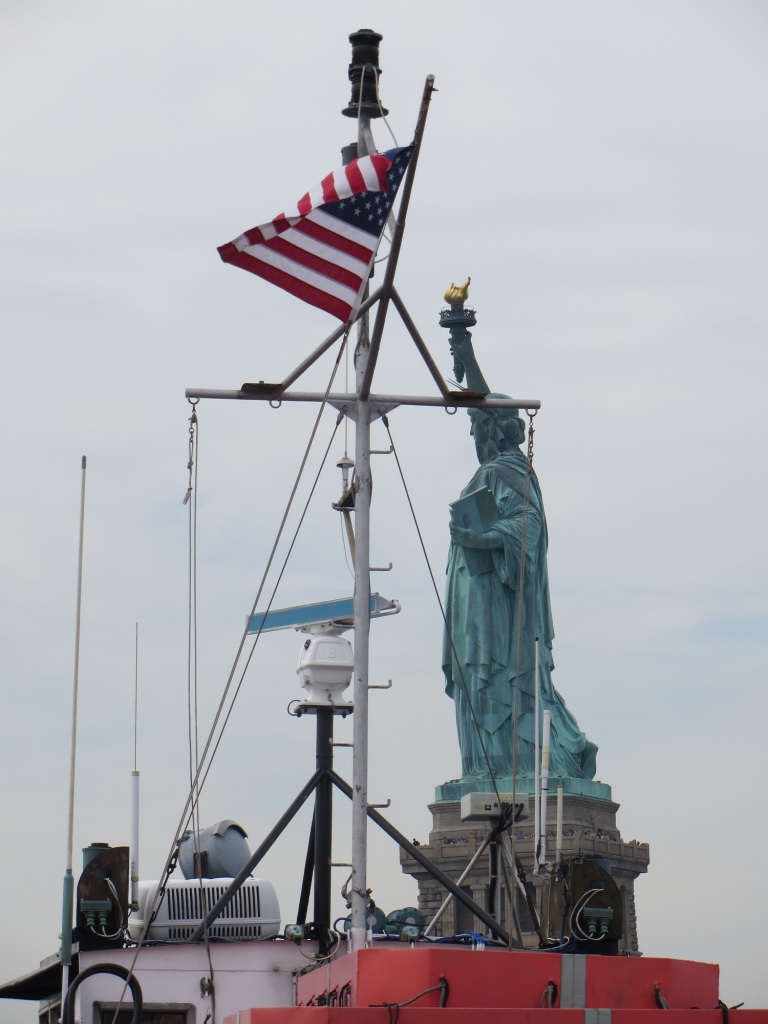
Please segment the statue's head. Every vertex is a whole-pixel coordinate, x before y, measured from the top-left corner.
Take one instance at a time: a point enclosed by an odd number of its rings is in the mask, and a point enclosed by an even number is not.
[[[472,425],[471,433],[474,438],[479,461],[483,464],[499,454],[519,446],[525,439],[525,421],[520,418],[518,409],[494,408],[496,409],[472,409],[468,411]],[[510,397],[505,395],[493,393],[486,397],[497,399]]]

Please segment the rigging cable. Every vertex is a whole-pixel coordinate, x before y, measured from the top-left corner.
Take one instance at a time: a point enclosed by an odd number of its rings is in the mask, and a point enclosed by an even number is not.
[[[425,560],[432,585],[438,604],[445,629],[450,642],[453,654],[457,661],[462,685],[473,720],[494,791],[500,806],[501,799],[497,784],[488,753],[481,733],[479,723],[468,689],[462,666],[460,665],[446,616],[443,601],[440,595],[412,501],[389,425],[388,417],[384,414],[381,418],[387,432],[416,531]]]
[[[305,454],[266,568],[249,616],[246,622],[246,627],[217,715],[217,719],[223,707],[226,694],[248,634],[248,624],[254,616],[278,544],[300,480],[326,404],[351,328],[351,324],[344,335],[341,347],[318,414]],[[317,486],[339,426],[344,416],[340,411],[337,417],[335,425],[322,459],[270,596],[264,616],[270,611]],[[262,633],[263,621],[261,626],[255,636],[215,744],[208,760],[208,764],[200,782],[201,789],[206,780],[243,683],[245,676]],[[211,741],[216,722],[210,732],[206,752]]]
[[[437,600],[444,626],[458,668],[462,686],[473,721],[494,792],[500,808],[502,808],[502,802],[497,782],[483,738],[475,709],[471,699],[463,668],[460,663],[446,615],[443,601],[440,595],[425,544],[389,425],[388,416],[382,415],[382,422],[385,426],[417,534],[433,589]],[[522,932],[515,902],[503,857],[502,865],[512,910],[513,920],[519,937],[522,942]],[[524,895],[526,894],[515,869],[515,878]],[[510,834],[510,826],[505,830]]]
[[[154,913],[165,893],[165,887],[176,862],[181,835],[188,821],[196,787],[199,781],[198,796],[210,769],[210,762],[201,780],[202,768],[206,761],[235,676],[235,672],[248,636],[246,624],[239,646],[203,750],[200,756],[193,784],[187,797],[163,871],[163,878],[147,911],[145,923],[137,943],[129,971],[129,978],[133,972],[139,952],[143,945]],[[272,548],[247,622],[253,617],[260,599],[300,482],[334,381],[344,352],[352,325],[348,324],[327,386],[304,453]],[[254,649],[261,634],[260,629],[255,638],[246,666],[235,691],[233,702],[239,692]],[[223,731],[234,704],[232,703],[211,756],[211,761],[221,741]],[[190,500],[192,493],[188,490],[185,503]],[[336,424],[336,430],[339,424],[339,417]]]
[[[280,541],[311,451],[328,398],[345,349],[351,326],[350,324],[345,333],[308,442],[282,518],[244,630],[202,754],[198,768],[198,775],[202,772],[203,763],[209,762],[204,777],[206,777],[215,752],[221,740],[220,733],[213,752],[208,756],[221,717],[224,712],[225,703],[234,679],[236,670],[248,637],[248,624],[255,614],[276,554],[277,548]],[[236,688],[226,719],[228,721],[233,705],[242,685],[245,674],[262,631],[260,629],[256,635],[244,669]],[[298,530],[303,522],[309,501],[314,493],[319,475],[319,470],[301,517],[299,525],[290,545],[289,551],[278,578],[279,583],[285,570],[286,563],[296,541]],[[277,583],[271,595],[267,611],[271,606],[277,587]],[[341,417],[338,417],[334,431],[334,436],[339,423]],[[323,462],[327,456],[327,450]]]
[[[392,138],[395,147],[398,147],[398,143],[394,133],[386,117],[384,109],[380,99],[379,86],[380,71],[376,68],[372,67],[375,85],[376,101],[383,121]],[[395,220],[394,213],[390,209],[387,225],[392,236],[394,236]],[[362,95],[362,78],[361,80],[361,97]],[[391,236],[389,239],[391,245]]]
[[[533,427],[531,418],[528,441],[522,523],[520,547],[521,552],[519,570],[517,593],[518,614],[516,644],[516,660],[513,705],[512,728],[512,773],[513,803],[516,795],[519,700],[519,682],[521,654],[523,611],[523,594],[526,574],[525,570],[531,478],[533,457]],[[514,851],[514,838],[510,834],[510,838]]]
[[[389,132],[392,137],[395,147],[397,147],[398,143],[393,131],[386,117],[381,101],[379,91],[379,79],[380,73],[378,69],[374,67],[372,68],[374,76],[376,95],[376,99],[382,119]],[[362,95],[362,78],[361,80],[361,97]]]
[[[265,615],[270,611],[278,589],[281,582],[304,520],[332,446],[343,415],[339,413],[332,433],[298,523],[268,602]],[[213,759],[221,742],[225,728],[234,709],[234,705],[243,683],[245,675],[249,666],[262,631],[260,628],[255,637],[220,731],[215,745],[211,753],[206,770],[200,782],[201,789],[204,784],[212,765]],[[249,622],[255,613],[255,606],[249,617]]]
[[[201,820],[200,815],[200,786],[197,774],[199,751],[198,596],[197,553],[199,438],[199,425],[196,407],[199,400],[192,400],[192,414],[189,421],[189,486],[184,503],[189,505],[188,628],[188,663],[187,680],[190,790],[193,795],[191,814],[191,827],[194,850],[193,863],[197,880],[201,910],[206,905],[203,881],[203,862],[200,841]],[[201,992],[211,997],[211,1009],[205,1018],[216,1024],[215,982],[208,929],[205,925],[203,934],[210,973],[209,979],[201,979]]]
[[[357,122],[358,126],[358,138],[363,130],[362,121],[362,102],[365,74],[370,68],[374,77],[376,100],[381,117],[394,142],[395,147],[398,147],[397,139],[386,117],[379,93],[379,70],[373,66],[367,64],[362,67],[358,98]],[[387,226],[393,235],[395,222],[394,213],[391,209],[387,221]],[[389,252],[385,256],[374,259],[374,265],[389,258]],[[391,237],[387,235],[385,230],[381,233],[391,243]],[[370,152],[378,152],[374,145]],[[370,134],[370,127],[368,123],[368,131]],[[371,142],[373,141],[371,134]]]
[[[516,799],[518,730],[519,708],[519,682],[522,639],[523,605],[523,593],[526,573],[525,573],[531,478],[533,471],[533,419],[536,411],[526,410],[529,420],[523,512],[520,547],[521,551],[518,585],[518,615],[516,645],[516,666],[513,696],[512,735],[512,803],[514,808]],[[532,899],[521,877],[522,867],[516,854],[514,828],[507,824],[506,833],[510,846],[510,865],[514,872],[516,882],[528,906],[529,911],[542,941],[541,925],[536,914]],[[501,866],[505,867],[506,851],[502,845],[503,855]],[[538,770],[538,766],[534,764],[534,776]]]
[[[195,399],[189,401],[193,407],[189,422],[189,457],[187,466],[189,473],[188,489],[183,503],[189,507],[188,543],[188,642],[187,675],[188,741],[189,781],[192,790],[198,758],[198,674],[197,651],[197,508],[199,437],[199,427],[196,406],[199,400]]]
[[[513,694],[512,737],[512,802],[514,807],[516,799],[520,673],[523,613],[523,595],[526,573],[528,519],[530,504],[531,475],[533,471],[533,413],[529,412],[529,424],[522,525],[520,547],[520,565],[518,583],[518,613],[516,647],[516,664]],[[516,862],[514,828],[507,828],[506,833],[510,843],[511,858]],[[532,906],[530,895],[524,888],[518,876],[518,881],[531,910]],[[534,779],[539,767],[534,764]]]

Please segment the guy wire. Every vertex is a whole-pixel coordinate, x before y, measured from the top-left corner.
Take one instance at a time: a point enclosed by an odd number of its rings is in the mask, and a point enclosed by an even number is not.
[[[139,953],[144,943],[155,909],[163,895],[183,831],[189,818],[190,809],[202,768],[213,740],[218,722],[223,712],[224,703],[232,683],[237,665],[248,635],[246,625],[204,748],[198,764],[196,774],[185,803],[162,873],[162,881],[147,911],[144,926],[137,942],[129,970],[129,979],[133,974]],[[248,621],[253,617],[289,513],[308,459],[312,445],[348,339],[351,328],[349,324],[343,338],[335,364],[315,421],[270,554]],[[254,640],[254,647],[261,634],[261,629]],[[238,692],[243,680],[241,676]],[[207,779],[208,768],[204,774]],[[216,749],[221,739],[220,734]]]
[[[382,421],[387,432],[416,530],[445,628],[459,671],[463,690],[469,706],[474,724],[495,794],[501,808],[502,803],[496,780],[482,735],[477,716],[468,689],[462,666],[460,664],[446,616],[442,599],[439,592],[415,511],[405,479],[395,444],[389,426],[388,417],[384,414]]]
[[[432,585],[440,610],[444,625],[459,672],[462,686],[472,717],[488,771],[493,790],[501,811],[502,801],[497,782],[481,732],[476,712],[471,699],[463,669],[458,658],[453,638],[448,624],[442,599],[439,592],[426,548],[389,425],[388,419],[386,415],[381,418],[387,432],[425,560]],[[507,823],[505,830],[511,846],[512,866],[517,886],[526,896],[517,868],[514,846],[514,821]],[[511,884],[507,872],[506,865],[502,856],[502,865],[508,892],[512,905],[512,912],[519,936],[523,936],[519,925],[514,895],[515,889]],[[516,800],[516,737],[517,725],[515,720],[514,728],[513,751],[512,805],[513,813]],[[526,489],[526,510],[521,544],[525,544],[525,531],[529,493]],[[517,690],[515,690],[515,719],[517,711]],[[529,486],[529,475],[532,470],[529,462],[527,481]],[[518,637],[518,660],[519,658],[519,635]]]
[[[289,513],[313,443],[316,435],[323,412],[346,346],[351,327],[350,325],[344,335],[340,349],[329,381],[293,488],[250,613],[246,621],[246,626],[213,724],[209,736],[203,756],[205,758],[210,744],[238,663],[248,636],[248,626],[255,613],[262,593]],[[341,412],[337,418],[334,430],[319,468],[268,603],[266,612],[270,610],[317,485],[331,446],[342,417]],[[255,636],[239,680],[203,777],[203,783],[207,776],[243,683],[245,675],[262,632],[261,627]]]
[[[308,510],[327,459],[342,417],[341,412],[337,418],[336,423],[298,523],[276,581],[269,599],[265,615],[270,611],[277,592]],[[257,642],[261,635],[261,629],[255,637],[228,710],[225,716],[219,735],[208,762],[208,766],[200,782],[200,789],[204,785],[233,709],[255,650]]]

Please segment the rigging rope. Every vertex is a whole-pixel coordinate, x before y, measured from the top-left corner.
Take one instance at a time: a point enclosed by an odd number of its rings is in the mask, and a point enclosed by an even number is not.
[[[271,609],[275,597],[305,518],[310,504],[329,454],[343,415],[339,413],[334,428],[301,515],[276,581],[270,596],[265,613],[265,617]],[[223,738],[223,734],[232,712],[243,683],[245,675],[249,666],[262,631],[261,627],[255,637],[223,723],[216,743],[211,753],[206,770],[200,782],[201,789],[204,784],[212,765],[213,759]],[[255,612],[255,606],[248,620],[252,619]]]
[[[193,407],[189,430],[189,486],[184,502],[189,508],[188,652],[188,677],[187,681],[190,791],[193,795],[191,811],[191,827],[194,850],[193,864],[198,882],[201,908],[205,906],[203,879],[203,864],[200,840],[200,785],[196,777],[199,753],[199,702],[197,588],[197,533],[199,442],[199,425],[196,407],[199,399],[190,401]],[[208,928],[204,923],[204,940],[211,978],[201,980],[201,990],[211,998],[211,1009],[205,1018],[216,1024],[216,1008],[214,974]]]
[[[389,425],[388,417],[384,415],[382,420],[388,435],[406,497],[409,506],[451,649],[458,668],[462,687],[473,721],[495,796],[501,809],[502,801],[497,782],[483,738],[477,714],[472,701],[462,666],[458,657],[445,612],[444,606],[435,578],[412,501]],[[520,579],[518,588],[519,600],[517,651],[517,671],[519,675],[520,644],[522,625],[522,585],[524,581],[525,551],[528,511],[530,500],[530,478],[533,460],[533,433],[532,416],[529,411],[530,425],[528,435],[526,485],[524,497],[523,527],[521,537]],[[512,804],[513,810],[516,802],[516,755],[518,700],[516,675],[514,697],[513,732]],[[514,845],[514,821],[508,822],[505,829],[511,848],[511,865],[517,886],[530,903],[529,897],[519,877]],[[504,857],[502,863],[506,886],[519,936],[522,937],[512,885],[508,876]]]
[[[331,389],[344,352],[351,327],[351,324],[345,333],[327,386],[303,456],[260,583],[223,692],[198,767],[198,776],[202,771],[202,767],[208,758],[209,764],[204,777],[207,776],[213,756],[221,740],[221,733],[209,758],[208,755],[235,676],[236,669],[239,662],[248,637],[248,624],[255,614],[280,541],[308,460]],[[233,705],[239,692],[255,646],[261,635],[261,628],[254,639],[252,648],[232,699]],[[292,550],[300,527],[306,514],[306,504],[299,525],[290,546],[288,556]],[[277,583],[269,602],[268,611],[276,592]],[[278,585],[285,569],[284,563],[278,579]],[[311,498],[317,483],[317,477],[309,497]],[[334,431],[334,436],[339,424],[339,416]],[[226,718],[227,722],[231,711],[231,706]]]
[[[529,424],[521,540],[520,545],[521,551],[517,594],[518,612],[516,647],[516,664],[513,697],[512,736],[512,798],[513,806],[516,801],[519,702],[519,684],[522,640],[523,602],[527,548],[528,516],[530,505],[530,495],[531,477],[533,470],[533,414],[529,412]],[[512,856],[515,857],[515,846],[514,831],[508,829],[507,834],[510,841]],[[534,778],[538,770],[538,765],[534,765]],[[534,679],[534,687],[539,682]],[[538,844],[538,836],[534,842]]]
[[[199,442],[199,428],[196,406],[198,400],[190,400],[193,408],[189,421],[189,459],[188,463],[189,479],[188,488],[184,501],[189,510],[188,539],[188,645],[187,672],[188,736],[189,754],[189,781],[192,788],[198,757],[198,694],[197,651],[197,489]]]
[[[381,420],[386,429],[417,534],[427,567],[430,579],[438,604],[445,629],[455,658],[458,666],[462,685],[473,720],[494,791],[500,806],[502,802],[487,750],[483,739],[475,709],[472,702],[462,667],[459,661],[445,612],[443,601],[438,588],[412,501],[389,425],[388,417],[384,415]]]
[[[196,794],[198,799],[210,769],[210,763],[217,750],[240,688],[254,649],[261,635],[261,630],[257,633],[246,665],[237,687],[228,713],[204,774],[202,770],[208,756],[235,674],[248,634],[248,624],[255,613],[280,540],[314,442],[348,339],[352,324],[348,324],[342,340],[336,360],[317,415],[294,483],[249,616],[242,636],[221,698],[203,750],[198,761],[196,773],[179,820],[174,838],[163,869],[162,880],[146,912],[144,926],[136,945],[129,969],[129,980],[133,975],[139,953],[146,939],[150,924],[165,893],[165,887],[176,862],[181,836],[190,819],[191,810]],[[191,497],[189,488],[183,503],[187,504]],[[341,418],[341,414],[337,419],[334,437]],[[313,494],[317,481],[317,477],[312,489]],[[305,507],[301,522],[307,512]],[[296,538],[296,534],[291,545],[291,551]]]
[[[189,510],[188,539],[188,620],[187,691],[189,779],[190,791],[194,794],[192,808],[192,821],[193,829],[199,826],[198,794],[194,786],[195,771],[198,759],[198,743],[199,739],[198,718],[197,627],[197,487],[199,442],[199,427],[196,407],[199,400],[190,399],[193,410],[189,420],[189,458],[187,466],[189,473],[188,489],[184,501]]]

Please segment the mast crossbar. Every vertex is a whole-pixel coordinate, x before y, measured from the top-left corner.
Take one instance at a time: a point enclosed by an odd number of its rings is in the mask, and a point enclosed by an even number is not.
[[[447,409],[466,408],[492,408],[541,409],[541,400],[525,398],[490,398],[470,392],[448,392],[443,396],[396,395],[392,394],[370,394],[370,405],[407,406],[442,407]],[[188,399],[202,399],[282,402],[325,402],[336,407],[347,405],[352,406],[359,400],[355,393],[279,392],[280,385],[274,385],[275,391],[265,390],[260,394],[236,390],[193,388],[186,389],[185,394]]]

